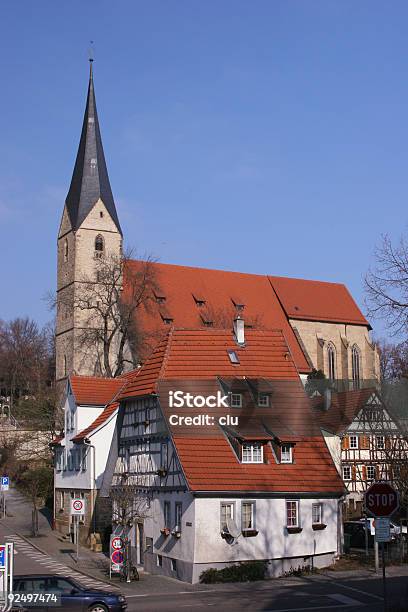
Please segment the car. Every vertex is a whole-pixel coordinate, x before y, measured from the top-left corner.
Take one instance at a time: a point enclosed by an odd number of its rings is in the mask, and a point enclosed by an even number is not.
[[[407,533],[407,526],[405,525],[401,526],[391,520],[390,523],[390,531],[391,539],[394,539],[402,533],[405,537]],[[375,519],[371,517],[366,518],[368,519],[362,518],[358,522],[364,523],[369,520],[371,533],[374,534],[375,529],[373,524],[375,521]]]
[[[47,574],[36,575],[22,575],[14,576],[13,581],[13,591],[15,595],[22,595],[31,593],[54,594],[61,597],[60,608],[74,612],[122,612],[126,610],[127,604],[125,597],[119,593],[116,592],[93,589],[85,586],[70,577]],[[43,608],[37,605],[30,609],[37,610],[49,610],[52,606],[49,604]],[[27,609],[26,601],[19,602]]]

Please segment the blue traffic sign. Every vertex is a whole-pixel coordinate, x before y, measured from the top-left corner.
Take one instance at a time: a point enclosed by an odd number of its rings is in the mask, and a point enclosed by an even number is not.
[[[5,547],[6,546],[2,545],[0,547],[0,568],[4,568],[5,566]]]
[[[7,476],[2,476],[1,479],[1,483],[4,487],[4,485],[9,485],[9,477]]]

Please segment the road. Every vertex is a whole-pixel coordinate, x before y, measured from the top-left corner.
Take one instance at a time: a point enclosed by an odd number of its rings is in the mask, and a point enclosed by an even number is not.
[[[336,573],[318,574],[311,576],[286,578],[255,583],[216,585],[190,585],[157,576],[145,576],[139,583],[113,585],[105,582],[103,576],[99,579],[86,575],[64,564],[62,560],[40,551],[22,536],[18,535],[26,533],[29,522],[29,516],[18,494],[11,494],[10,499],[11,516],[6,523],[0,521],[0,542],[13,541],[15,545],[15,573],[48,573],[71,576],[88,587],[106,590],[121,590],[128,600],[128,612],[171,612],[181,610],[196,610],[212,608],[219,608],[225,611],[239,611],[243,610],[258,611],[293,612],[320,610],[358,610],[364,607],[370,608],[370,612],[379,612],[383,610],[382,589],[382,582],[380,578],[359,578],[358,574],[341,578]],[[390,567],[387,583],[391,601],[408,603],[408,566],[399,571]],[[37,543],[41,546],[41,537]]]

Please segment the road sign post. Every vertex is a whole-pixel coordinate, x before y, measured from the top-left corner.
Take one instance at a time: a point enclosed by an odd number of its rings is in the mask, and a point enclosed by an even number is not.
[[[121,571],[122,566],[124,562],[124,550],[125,544],[123,540],[120,536],[112,534],[110,540],[110,577],[112,576],[112,572],[116,573]]]
[[[70,510],[70,514],[74,519],[75,530],[74,530],[76,545],[76,559],[79,563],[79,524],[80,516],[84,516],[85,512],[85,500],[81,498],[72,498],[71,501]]]
[[[389,517],[399,508],[399,500],[398,493],[388,482],[380,481],[372,484],[365,493],[365,511],[375,517],[376,528],[375,541],[376,550],[378,550],[378,542],[381,542],[382,554],[383,597],[384,603],[384,610],[387,611],[387,595],[385,565],[385,542],[389,540]],[[377,531],[377,521],[378,523],[378,534]]]

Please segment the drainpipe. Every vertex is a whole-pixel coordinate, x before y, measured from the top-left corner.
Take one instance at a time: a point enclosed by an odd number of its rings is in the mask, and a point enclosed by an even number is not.
[[[96,466],[96,451],[95,446],[91,444],[90,438],[84,438],[84,445],[88,446],[92,450],[91,473],[91,500],[92,512],[93,532],[95,535],[96,529],[96,519],[95,504],[96,498],[95,494],[96,486],[95,478]]]

